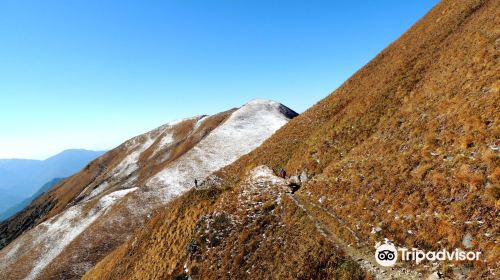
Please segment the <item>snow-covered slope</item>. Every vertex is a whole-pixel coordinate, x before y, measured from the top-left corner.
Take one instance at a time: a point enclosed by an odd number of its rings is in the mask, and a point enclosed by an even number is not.
[[[295,112],[276,102],[264,100],[253,100],[237,110],[232,110],[211,116],[200,116],[171,123],[129,140],[97,161],[90,169],[74,176],[68,183],[57,186],[41,199],[57,202],[45,216],[45,221],[40,223],[16,239],[0,251],[0,275],[6,275],[8,279],[35,279],[55,277],[60,278],[79,278],[98,261],[110,251],[127,239],[136,228],[142,225],[154,210],[193,187],[195,179],[201,182],[212,173],[229,164],[258,146],[291,118],[295,116]],[[63,206],[60,201],[68,201]]]
[[[278,103],[264,100],[253,100],[237,111],[230,116],[225,123],[215,129],[195,147],[189,151],[181,158],[174,163],[151,178],[146,185],[154,186],[162,191],[162,197],[166,202],[172,197],[184,192],[192,186],[194,179],[202,180],[213,172],[238,159],[240,156],[248,153],[269,137],[275,131],[285,124],[290,119],[280,109],[282,105]]]

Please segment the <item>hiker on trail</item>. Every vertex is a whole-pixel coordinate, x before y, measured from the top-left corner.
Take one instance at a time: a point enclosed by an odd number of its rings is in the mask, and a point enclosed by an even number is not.
[[[197,189],[198,186],[198,182],[196,178],[195,180],[195,186]]]
[[[286,178],[286,172],[282,167],[279,172],[278,176],[282,178]]]

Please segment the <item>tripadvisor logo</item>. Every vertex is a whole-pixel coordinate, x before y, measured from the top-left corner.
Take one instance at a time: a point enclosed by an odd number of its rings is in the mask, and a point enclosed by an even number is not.
[[[388,267],[394,266],[397,260],[397,250],[395,246],[391,244],[384,244],[379,246],[378,246],[375,253],[375,258],[378,264]]]
[[[378,264],[385,267],[391,267],[395,265],[398,259],[398,252],[400,256],[400,260],[405,261],[413,261],[417,264],[425,260],[432,261],[442,261],[446,260],[453,261],[478,261],[482,252],[467,251],[463,251],[459,249],[450,252],[444,249],[439,251],[425,251],[414,248],[410,250],[402,247],[396,248],[392,243],[386,243],[377,247],[375,253],[375,258]]]

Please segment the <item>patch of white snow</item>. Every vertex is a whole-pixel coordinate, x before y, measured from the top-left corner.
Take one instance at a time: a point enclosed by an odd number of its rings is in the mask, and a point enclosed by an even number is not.
[[[193,148],[178,159],[170,166],[157,174],[148,181],[146,185],[155,187],[159,189],[165,202],[178,195],[186,191],[194,186],[194,180],[202,181],[210,174],[231,163],[240,157],[250,152],[261,144],[289,120],[282,112],[282,105],[276,102],[264,100],[253,100],[231,114],[231,116],[222,124],[216,128]]]
[[[138,188],[132,188],[114,192],[101,198],[97,204],[86,216],[82,218],[83,212],[83,205],[77,205],[70,208],[58,215],[43,223],[32,232],[38,236],[33,245],[41,244],[44,249],[30,273],[25,279],[35,279],[39,273],[59,255],[67,245],[71,242],[111,206],[127,194],[136,190]],[[46,230],[40,234],[34,233],[43,229]]]

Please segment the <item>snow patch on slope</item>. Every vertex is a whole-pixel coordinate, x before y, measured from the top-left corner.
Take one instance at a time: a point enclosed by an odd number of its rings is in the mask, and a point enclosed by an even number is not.
[[[255,183],[270,183],[275,185],[278,184],[285,184],[286,180],[275,175],[273,171],[270,167],[262,165],[253,169],[250,174],[250,180],[254,182]]]
[[[197,131],[200,126],[207,120],[208,116],[209,115],[204,115],[200,117],[196,123],[193,129],[193,132]]]
[[[282,112],[283,105],[276,102],[265,100],[253,100],[234,112],[223,124],[216,128],[196,146],[181,157],[170,166],[157,174],[148,181],[146,185],[158,188],[165,202],[169,201],[173,197],[177,196],[194,186],[194,180],[202,181],[210,174],[231,163],[243,155],[248,153],[257,147],[269,137],[289,120]]]
[[[170,128],[169,127],[168,131],[164,131],[164,135],[162,137],[160,141],[155,149],[154,153],[151,154],[149,158],[151,159],[152,158],[158,154],[163,148],[168,146],[174,143],[175,139],[174,135],[175,136],[173,131],[169,131],[172,129]],[[170,153],[167,152],[162,155],[162,161],[166,158],[168,158]]]
[[[132,148],[133,152],[128,154],[117,166],[113,169],[112,174],[117,174],[116,177],[121,178],[126,177],[136,170],[138,167],[137,163],[142,152],[146,150],[154,143],[154,139],[148,137],[147,141],[144,143],[136,146]]]
[[[126,156],[111,170],[109,178],[113,179],[114,182],[121,181],[120,184],[124,187],[133,187],[137,178],[133,173],[139,169],[138,161],[142,153],[149,149],[156,141],[159,141],[155,148],[154,152],[149,157],[150,159],[162,151],[162,149],[174,143],[175,139],[175,134],[173,130],[175,126],[187,121],[192,121],[196,120],[192,133],[196,131],[201,126],[208,116],[205,115],[175,120],[146,133],[131,139],[125,142]],[[84,189],[78,197],[84,197],[84,202],[96,197],[107,190],[110,184],[106,181],[97,186],[86,198],[85,194],[91,186]],[[165,151],[160,160],[162,161],[169,157],[170,153]],[[125,179],[125,181],[120,180]]]
[[[134,188],[126,189],[113,192],[101,198],[99,202],[98,207],[100,209],[105,209],[109,207],[115,203],[126,195],[138,189],[137,188],[137,187]]]
[[[165,136],[164,135],[160,141],[159,146],[157,150],[157,151],[167,145],[170,145],[174,140],[174,134],[172,133],[167,133]]]
[[[109,184],[108,182],[103,182],[88,195],[88,197],[86,197],[84,201],[87,201],[92,199],[97,196],[103,192],[108,188]]]
[[[40,244],[44,252],[38,259],[35,265],[29,274],[25,279],[35,279],[39,273],[59,255],[63,249],[110,207],[127,194],[136,190],[138,188],[133,188],[114,192],[103,197],[99,201],[89,212],[85,217],[82,217],[83,213],[84,204],[77,205],[70,208],[58,215],[44,222],[25,235],[22,236],[18,242],[4,257],[9,258],[16,254],[20,245],[34,247]],[[1,259],[0,263],[5,263],[6,260]],[[34,241],[29,242],[29,238]]]

